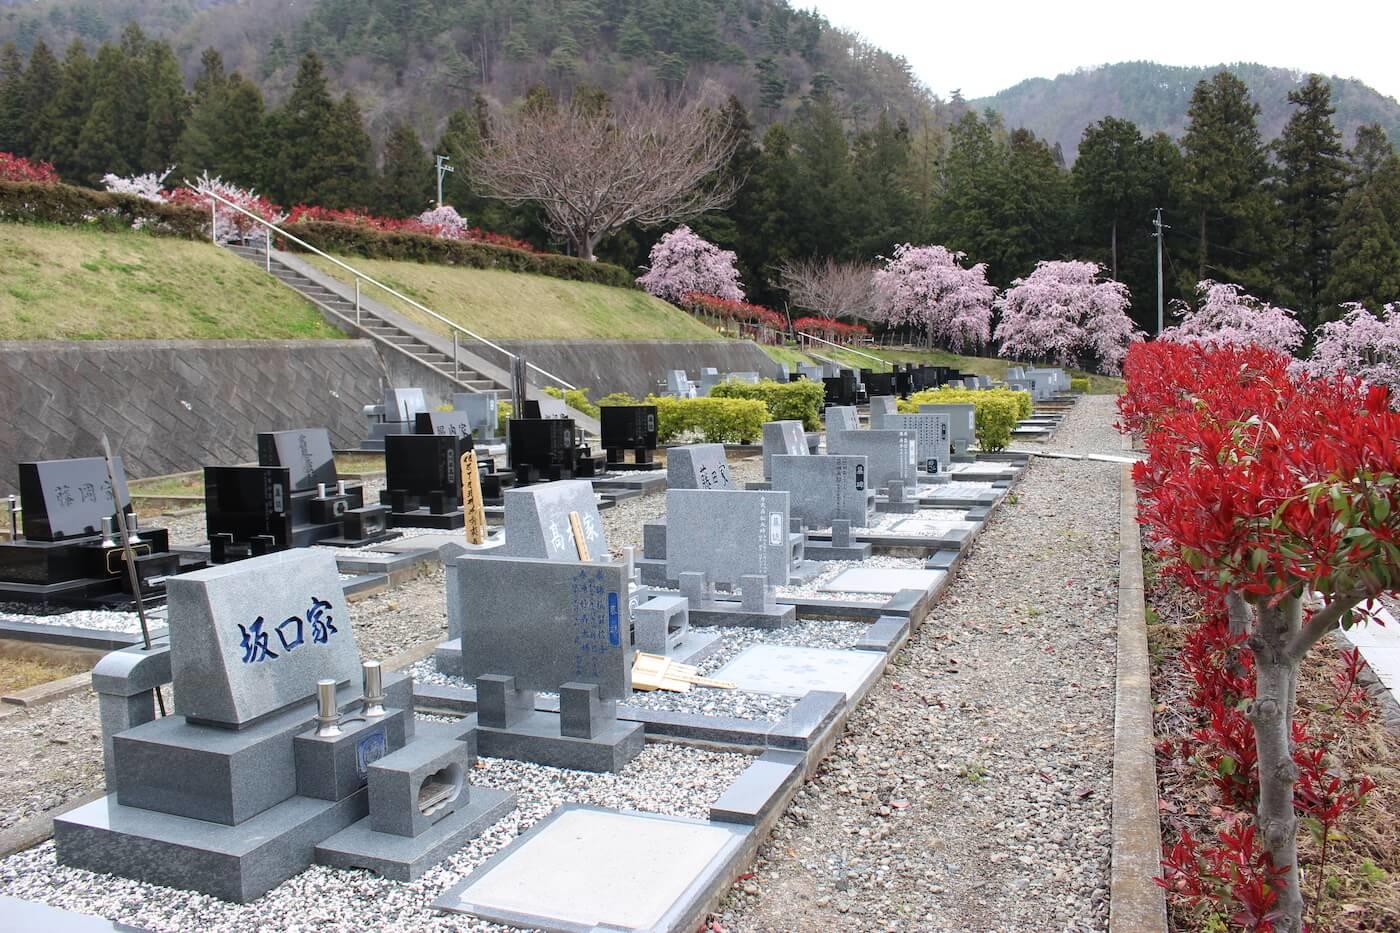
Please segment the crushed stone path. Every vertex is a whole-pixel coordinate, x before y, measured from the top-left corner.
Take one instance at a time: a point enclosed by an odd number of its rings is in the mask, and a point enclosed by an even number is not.
[[[945,595],[862,706],[853,713],[833,753],[784,814],[751,871],[736,884],[713,919],[725,929],[736,931],[876,930],[1083,931],[1107,929],[1111,833],[1111,786],[1120,465],[1093,461],[1038,458],[987,528]],[[1084,452],[1119,450],[1111,397],[1085,397],[1046,447]]]

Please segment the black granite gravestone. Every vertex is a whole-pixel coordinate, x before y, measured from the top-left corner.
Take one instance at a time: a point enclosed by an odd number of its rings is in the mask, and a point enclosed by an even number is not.
[[[315,490],[319,484],[334,485],[338,479],[329,434],[324,427],[273,432],[258,433],[257,437],[258,461],[260,466],[283,467],[290,470],[291,491]]]
[[[660,465],[655,462],[654,454],[657,443],[657,407],[653,405],[635,406],[602,406],[600,418],[602,445],[606,455],[608,468],[615,470],[660,470]],[[629,447],[633,452],[634,463],[626,463],[626,451]]]
[[[445,412],[434,411],[417,413],[415,421],[415,433],[419,435],[439,435],[463,437],[471,441],[473,434],[468,412],[454,410]],[[466,449],[471,449],[472,445],[469,443]]]
[[[18,464],[24,536],[33,541],[60,541],[69,537],[90,536],[101,532],[101,518],[115,518],[117,507],[104,458],[92,458],[27,462]],[[114,471],[117,477],[117,493],[124,511],[132,511],[121,459],[114,456]]]
[[[462,455],[473,448],[473,438],[452,434],[412,434],[386,437],[386,488],[380,495],[381,504],[390,506],[390,526],[414,526],[452,529],[464,527],[465,518],[461,503],[461,483],[460,462]]]

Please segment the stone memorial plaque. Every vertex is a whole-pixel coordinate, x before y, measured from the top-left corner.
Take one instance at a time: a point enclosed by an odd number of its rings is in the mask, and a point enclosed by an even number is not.
[[[385,421],[413,423],[417,414],[428,410],[424,392],[421,388],[389,388],[384,391],[383,403]]]
[[[867,430],[846,432],[828,436],[828,454],[863,455],[867,457],[867,482],[871,488],[877,490],[896,480],[904,483],[907,490],[915,489],[918,447],[915,432],[907,430]]]
[[[470,440],[472,436],[472,424],[470,418],[466,412],[454,410],[446,412],[435,411],[418,413],[415,417],[415,433],[422,435],[458,436]],[[467,448],[472,447],[469,442]]]
[[[238,728],[315,695],[318,679],[334,678],[338,683],[359,682],[360,658],[333,552],[299,547],[167,578],[169,638],[175,712],[193,720]]]
[[[771,460],[774,455],[805,455],[809,453],[802,422],[796,420],[768,421],[763,426],[763,468],[765,477],[771,476]]]
[[[935,474],[948,471],[951,460],[951,444],[950,417],[944,414],[932,413],[909,414],[904,412],[885,416],[883,424],[886,429],[899,429],[915,431],[917,437],[918,455],[918,468],[925,472]]]
[[[505,536],[504,553],[514,557],[570,561],[579,559],[569,515],[577,511],[591,561],[608,563],[611,559],[592,485],[584,480],[569,480],[506,490],[504,494]]]
[[[874,490],[867,484],[867,457],[854,455],[798,456],[778,455],[773,458],[772,489],[789,493],[791,516],[804,520],[810,528],[829,528],[834,519],[849,521],[853,527],[868,527],[874,500]]]
[[[104,457],[71,459],[22,462],[18,464],[20,493],[23,506],[22,517],[24,535],[33,541],[58,541],[66,538],[100,533],[102,517],[115,517],[118,499],[124,511],[131,512],[131,505],[121,458],[112,458],[117,485],[115,497]]]
[[[949,417],[950,440],[970,445],[975,441],[976,422],[975,417],[976,406],[969,404],[923,404],[918,407],[921,414],[942,414]]]
[[[284,467],[289,470],[292,491],[315,490],[319,483],[335,484],[337,476],[329,433],[325,427],[274,432],[265,432],[257,434],[258,459],[261,466]]]
[[[458,558],[447,570],[456,580],[449,588],[449,637],[461,638],[463,674],[470,681],[483,674],[513,675],[518,689],[557,691],[562,684],[573,682],[598,684],[601,699],[625,699],[631,694],[631,614],[624,563],[595,564],[486,555],[469,555]]]
[[[731,490],[736,488],[728,466],[725,450],[723,444],[697,444],[670,448],[667,452],[667,489]]]
[[[758,644],[747,649],[711,676],[735,683],[744,691],[801,697],[814,690],[840,692],[849,698],[858,694],[883,669],[884,657],[879,652],[839,650],[813,647]]]
[[[668,579],[677,580],[681,572],[706,572],[711,582],[734,586],[743,575],[763,574],[776,586],[787,585],[791,574],[792,549],[789,539],[789,494],[785,492],[734,490],[681,490],[669,489],[666,501],[667,531],[666,570]]]
[[[825,414],[827,435],[844,431],[860,430],[858,410],[853,406],[832,406],[827,408]]]

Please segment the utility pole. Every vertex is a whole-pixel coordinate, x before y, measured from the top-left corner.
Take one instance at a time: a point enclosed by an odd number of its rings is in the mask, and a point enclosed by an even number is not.
[[[1157,294],[1157,335],[1160,336],[1164,328],[1163,285],[1163,231],[1170,228],[1163,226],[1162,219],[1162,208],[1155,208],[1154,224],[1156,244]]]
[[[455,168],[447,164],[451,157],[444,155],[436,155],[435,160],[437,191],[436,203],[438,208],[443,207],[443,181],[446,173],[455,173]]]

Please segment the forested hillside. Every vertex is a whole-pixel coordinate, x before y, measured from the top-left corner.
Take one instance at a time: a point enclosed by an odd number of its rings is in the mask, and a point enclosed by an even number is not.
[[[188,80],[197,74],[205,47],[219,50],[227,68],[257,81],[273,102],[288,94],[301,55],[313,48],[325,61],[334,86],[356,93],[372,138],[383,140],[394,124],[405,122],[424,137],[436,137],[451,109],[479,94],[489,101],[509,104],[537,84],[563,94],[584,83],[613,95],[659,85],[668,89],[712,83],[737,97],[761,124],[792,114],[814,88],[844,101],[854,123],[871,122],[882,109],[912,120],[935,116],[942,108],[913,77],[905,61],[832,27],[817,13],[797,10],[785,0],[415,0],[232,0],[42,0],[0,7],[0,46],[12,39],[25,54],[40,38],[58,52],[77,39],[91,46],[117,40],[125,24],[133,21],[152,37],[169,38]]]
[[[1265,139],[1277,138],[1291,114],[1286,95],[1307,77],[1291,70],[1250,63],[1204,67],[1176,67],[1147,62],[1126,62],[1077,71],[1052,78],[1027,79],[995,95],[970,102],[975,109],[995,109],[1010,126],[1024,126],[1052,143],[1059,143],[1069,161],[1075,157],[1083,130],[1106,115],[1130,120],[1146,133],[1163,131],[1178,139],[1187,126],[1187,110],[1195,84],[1225,67],[1242,80],[1260,105],[1259,128]],[[1393,140],[1400,140],[1400,103],[1359,81],[1333,77],[1331,81],[1335,121],[1348,145],[1354,140],[1357,127],[1374,122],[1385,128]]]

